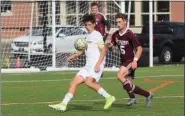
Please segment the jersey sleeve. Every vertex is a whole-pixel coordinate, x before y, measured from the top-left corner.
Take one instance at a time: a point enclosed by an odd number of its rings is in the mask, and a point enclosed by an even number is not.
[[[140,47],[138,46],[142,46],[141,45],[134,34],[131,32],[128,34],[129,38],[129,39],[132,43],[135,48]]]

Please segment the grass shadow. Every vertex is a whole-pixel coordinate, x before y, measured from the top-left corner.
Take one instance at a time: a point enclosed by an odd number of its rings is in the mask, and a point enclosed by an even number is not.
[[[86,110],[89,111],[87,110],[92,110],[93,108],[93,106],[82,104],[71,104],[69,105],[67,110],[70,110],[68,111],[73,110],[84,110],[82,111]]]
[[[111,106],[113,107],[126,109],[136,109],[134,105],[130,106],[126,106],[128,105],[123,103],[124,104],[116,103],[115,103]],[[135,103],[135,105],[136,105],[136,104]]]

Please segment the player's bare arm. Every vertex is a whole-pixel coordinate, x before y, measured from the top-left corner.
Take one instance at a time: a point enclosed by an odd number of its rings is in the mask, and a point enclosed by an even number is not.
[[[83,54],[84,51],[77,51],[76,53],[67,58],[67,61],[70,62],[74,61],[76,58]]]
[[[106,54],[106,49],[103,44],[102,48],[101,45],[99,45],[101,52],[98,62],[97,62],[95,67],[95,71],[98,72],[100,71],[100,66],[102,62],[103,61]]]
[[[137,62],[139,59],[142,53],[142,47],[140,46],[139,45],[136,49],[136,54],[132,63],[131,64],[132,69],[138,68],[137,67]]]

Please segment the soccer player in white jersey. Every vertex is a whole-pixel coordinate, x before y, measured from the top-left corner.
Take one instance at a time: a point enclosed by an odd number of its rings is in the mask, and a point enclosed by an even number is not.
[[[90,14],[86,14],[83,18],[83,23],[85,24],[85,28],[86,28],[89,34],[87,40],[88,46],[86,50],[82,51],[77,51],[74,55],[70,56],[67,60],[71,62],[72,61],[76,59],[77,57],[81,55],[85,52],[86,58],[86,63],[85,67],[80,70],[76,75],[72,81],[70,82],[70,86],[67,93],[64,98],[59,104],[50,105],[48,106],[52,108],[61,111],[65,111],[69,102],[70,102],[74,95],[78,86],[84,82],[87,86],[91,88],[102,96],[106,99],[106,104],[105,102],[104,108],[105,110],[109,108],[115,100],[115,97],[106,92],[100,85],[99,83],[98,83],[101,77],[102,72],[103,72],[105,61],[106,49],[104,46],[103,38],[101,34],[97,31],[94,29],[95,23],[96,22],[95,19],[94,15]]]

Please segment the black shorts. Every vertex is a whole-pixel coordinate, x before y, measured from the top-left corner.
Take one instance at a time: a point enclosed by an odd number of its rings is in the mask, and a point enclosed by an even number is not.
[[[132,60],[128,60],[128,61],[123,62],[121,66],[123,66],[127,68],[128,70],[128,74],[125,76],[130,77],[133,79],[134,79],[135,75],[135,70],[137,69],[132,69],[131,66]]]

